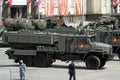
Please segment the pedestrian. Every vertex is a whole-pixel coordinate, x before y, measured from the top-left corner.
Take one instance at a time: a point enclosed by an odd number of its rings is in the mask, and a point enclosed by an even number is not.
[[[23,62],[23,60],[20,60],[20,66],[19,64],[20,74],[20,80],[25,80],[25,78],[26,66]]]
[[[75,73],[75,65],[73,61],[72,60],[68,67],[69,71],[68,70],[69,76],[69,80],[71,80],[73,76],[73,80],[76,80]]]

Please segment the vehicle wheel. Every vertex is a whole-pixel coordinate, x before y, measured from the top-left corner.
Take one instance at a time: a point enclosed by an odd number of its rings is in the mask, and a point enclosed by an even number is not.
[[[47,63],[48,64],[47,58],[45,54],[38,54],[40,55],[36,55],[33,60],[33,62],[34,66],[39,67],[47,67]]]
[[[118,53],[118,57],[120,60],[120,53]]]
[[[53,59],[51,55],[49,55],[48,58],[48,66],[49,66],[53,63]]]
[[[32,66],[33,65],[32,62],[32,57],[30,56],[25,56],[27,57],[23,57],[23,62],[28,66]]]
[[[106,63],[106,60],[102,59],[101,60],[100,67],[98,68],[102,68]]]
[[[17,63],[20,61],[16,59],[15,60],[14,58],[14,62]]]
[[[100,60],[97,56],[91,55],[92,56],[88,56],[85,61],[87,68],[92,69],[98,69],[100,66]]]
[[[53,62],[52,61],[48,63],[48,66],[52,65]]]

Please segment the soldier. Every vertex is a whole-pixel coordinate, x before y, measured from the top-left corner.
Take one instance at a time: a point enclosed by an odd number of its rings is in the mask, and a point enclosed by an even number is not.
[[[75,65],[72,60],[68,67],[69,71],[68,70],[69,76],[70,74],[69,80],[71,80],[73,76],[73,80],[76,80],[75,73]]]
[[[23,62],[23,60],[20,60],[20,67],[19,65],[20,71],[20,80],[25,80],[25,78],[26,66]]]

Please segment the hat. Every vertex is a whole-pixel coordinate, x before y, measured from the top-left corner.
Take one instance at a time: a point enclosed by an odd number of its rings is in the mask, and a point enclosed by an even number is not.
[[[20,63],[23,63],[23,60],[20,60]]]

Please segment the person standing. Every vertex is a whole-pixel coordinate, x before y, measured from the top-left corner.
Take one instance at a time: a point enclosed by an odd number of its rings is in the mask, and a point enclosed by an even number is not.
[[[75,65],[72,60],[68,67],[69,71],[68,70],[69,76],[69,80],[71,80],[73,76],[73,79],[74,80],[76,80],[75,73]]]
[[[20,80],[25,80],[25,78],[26,66],[23,62],[23,60],[20,60],[20,66],[19,64],[20,74]]]

